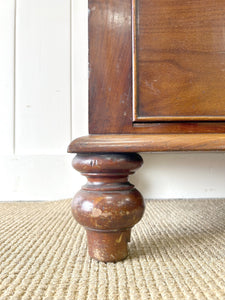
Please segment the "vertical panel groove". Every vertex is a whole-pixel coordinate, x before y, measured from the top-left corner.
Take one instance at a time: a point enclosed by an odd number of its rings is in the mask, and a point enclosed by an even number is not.
[[[14,38],[14,24],[15,4],[15,0],[6,0],[4,1],[0,1],[0,39],[1,43],[0,52],[0,105],[0,124],[1,140],[0,155],[11,155],[13,152],[13,116],[14,106],[13,108],[14,100]]]
[[[16,150],[16,113],[16,37],[17,19],[17,0],[15,0],[14,5],[14,52],[13,73],[14,71],[13,78],[13,154],[15,154]]]
[[[73,116],[72,111],[73,107],[72,106],[73,90],[72,85],[72,61],[73,63],[72,56],[73,51],[72,44],[73,33],[72,26],[72,0],[70,0],[70,140],[72,140],[73,132],[72,120]]]
[[[72,30],[71,33],[72,38],[71,43],[72,43],[71,48],[72,53],[71,56],[72,73],[71,77],[72,91],[72,139],[76,138],[76,137],[88,134],[88,0],[72,0],[71,15]]]

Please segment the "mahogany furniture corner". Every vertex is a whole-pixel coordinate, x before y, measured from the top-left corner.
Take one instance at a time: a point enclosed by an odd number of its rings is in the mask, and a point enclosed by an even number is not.
[[[100,261],[115,262],[124,259],[128,254],[127,244],[130,240],[131,229],[142,217],[144,210],[144,204],[142,196],[128,180],[128,176],[136,171],[143,163],[139,152],[184,151],[225,151],[225,41],[224,36],[225,14],[225,0],[172,1],[162,0],[89,0],[89,136],[78,138],[69,145],[68,152],[77,154],[73,162],[73,167],[87,177],[87,183],[76,195],[72,203],[72,211],[76,220],[86,228],[89,252],[90,256]]]

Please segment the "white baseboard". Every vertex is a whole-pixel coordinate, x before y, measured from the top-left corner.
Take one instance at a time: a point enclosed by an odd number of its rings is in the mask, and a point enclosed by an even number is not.
[[[225,152],[180,152],[176,153],[172,152],[170,153],[162,153],[142,154],[144,161],[143,167],[135,173],[135,175],[131,177],[131,180],[146,199],[178,199],[225,198]]]
[[[144,166],[129,178],[141,192],[146,199],[207,198],[225,198],[225,153],[172,153],[156,154],[143,154],[144,162]],[[7,156],[0,156],[0,201],[47,201],[58,200],[72,197],[80,188],[86,182],[86,178],[82,176],[72,168],[71,164],[74,154],[68,154],[66,155],[39,155]]]
[[[25,156],[0,156],[0,180],[1,184],[0,201],[37,201],[58,200],[72,197],[78,189],[85,183],[86,179],[73,169],[71,165],[71,162],[74,155],[27,155]]]

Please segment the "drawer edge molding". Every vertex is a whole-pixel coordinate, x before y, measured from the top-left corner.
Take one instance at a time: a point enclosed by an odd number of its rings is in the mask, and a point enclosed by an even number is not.
[[[110,152],[115,153],[124,152],[122,153],[137,152],[154,152],[189,151],[225,151],[225,133],[215,134],[207,134],[204,133],[200,134],[134,134],[113,134],[89,135],[78,138],[71,142],[68,148],[68,153],[108,153]]]

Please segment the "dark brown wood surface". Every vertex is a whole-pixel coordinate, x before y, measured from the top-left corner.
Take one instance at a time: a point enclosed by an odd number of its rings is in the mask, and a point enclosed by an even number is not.
[[[68,148],[68,152],[73,153],[77,153],[94,152],[98,153],[105,152],[146,152],[179,151],[225,151],[225,134],[159,134],[125,135],[121,134],[119,135],[113,134],[111,135],[92,135],[84,137],[79,138],[75,140],[70,144]]]
[[[138,0],[134,23],[137,19],[137,55],[136,61],[137,67],[137,94],[135,106],[137,110],[137,120],[147,121],[206,120],[225,120],[225,40],[224,36],[225,16],[225,1],[217,0],[191,0],[187,1],[165,0]]]
[[[73,215],[78,222],[85,227],[87,232],[88,248],[90,256],[100,261],[109,262],[114,262],[124,259],[128,254],[127,244],[130,240],[131,229],[142,217],[144,210],[144,203],[142,195],[135,189],[133,185],[128,182],[128,175],[131,174],[142,165],[143,161],[140,155],[133,153],[127,154],[78,154],[73,161],[73,167],[87,177],[88,182],[75,196],[72,203],[72,211]]]
[[[140,5],[141,16],[137,20],[141,34],[137,44],[140,55],[137,68],[140,76],[138,83],[141,102],[140,107],[140,115],[144,116],[141,123],[133,122],[132,91],[132,33],[132,0],[89,0],[89,73],[90,77],[89,90],[89,130],[90,134],[143,133],[225,133],[225,122],[221,121],[225,115],[224,110],[224,58],[225,48],[224,31],[225,18],[224,14],[225,0],[205,0],[191,1],[165,0],[153,1],[141,0],[133,1],[133,9],[135,4]],[[164,120],[149,122],[148,114],[163,116]],[[147,96],[155,91],[155,87],[160,90],[160,94],[156,94],[154,99]],[[174,116],[183,118],[186,122],[175,121]],[[144,84],[146,79],[150,85]],[[143,94],[148,95],[142,99]],[[196,121],[196,117],[201,121]],[[149,5],[150,9],[145,8]]]
[[[89,253],[91,257],[104,262],[123,260],[128,254],[127,244],[130,239],[131,228],[141,219],[144,211],[144,203],[141,195],[128,180],[128,176],[142,165],[142,158],[136,152],[185,151],[225,151],[225,4],[225,0],[89,0],[89,131],[91,135],[74,140],[68,147],[69,153],[78,153],[73,162],[73,167],[87,177],[87,183],[75,196],[72,203],[72,212],[75,218],[87,231]]]
[[[90,133],[97,132],[101,133],[104,132],[121,131],[127,126],[127,122],[132,116],[132,109],[131,104],[132,96],[131,75],[132,62],[131,55],[132,51],[131,20],[131,0],[90,0],[89,3],[89,121],[89,129]]]

